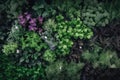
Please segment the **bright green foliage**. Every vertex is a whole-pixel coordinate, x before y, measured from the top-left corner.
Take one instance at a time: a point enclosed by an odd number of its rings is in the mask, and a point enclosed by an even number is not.
[[[85,65],[82,63],[74,63],[72,62],[68,64],[66,62],[62,61],[57,61],[53,63],[49,66],[48,65],[45,71],[46,71],[47,76],[46,76],[48,80],[80,80],[80,73],[79,73],[83,67]]]
[[[61,15],[57,15],[59,16],[56,16],[57,24],[56,28],[54,28],[54,30],[55,36],[58,41],[58,53],[63,54],[61,55],[65,55],[69,53],[70,49],[72,46],[73,45],[72,38],[79,39],[77,38],[83,39],[87,39],[91,38],[91,37],[93,34],[92,30],[88,27],[84,25],[80,19],[81,18],[73,18],[75,19],[68,21],[63,19],[65,18]]]
[[[45,50],[49,47],[48,46],[41,38],[37,33],[28,31],[29,32],[26,32],[20,40],[20,45],[21,47],[20,48],[21,52],[17,54],[16,53],[16,57],[18,60],[16,63],[20,65],[23,65],[29,67],[35,66],[40,64],[41,62],[41,55],[44,54]],[[25,63],[27,64],[24,64]]]
[[[56,38],[61,38],[65,36],[65,37],[69,38],[74,37],[76,40],[77,38],[84,39],[82,38],[87,39],[91,38],[91,37],[93,34],[92,30],[90,28],[83,24],[81,20],[79,19],[81,18],[75,18],[69,21],[63,19],[65,18],[61,15],[59,15],[55,18],[57,18],[58,23],[56,27],[56,30],[54,30],[58,33],[58,37]]]
[[[56,58],[56,56],[54,52],[50,50],[46,50],[43,55],[43,59],[49,62],[53,62]]]
[[[25,49],[29,49],[27,48],[32,49],[38,52],[42,50],[43,49],[47,48],[47,45],[44,43],[43,42],[39,35],[37,33],[33,32],[26,32],[26,34],[22,37],[20,41],[21,41],[21,45],[23,50]]]
[[[98,3],[97,0],[92,0],[94,1],[89,0],[85,0],[85,4],[83,5],[85,5],[82,10],[82,15],[81,16],[83,20],[84,24],[86,24],[88,26],[93,27],[98,26],[96,27],[103,26],[104,26],[109,23],[110,15],[106,9],[104,8],[104,4],[102,3]]]
[[[61,41],[58,42],[57,50],[56,50],[58,55],[61,55],[66,56],[64,55],[69,54],[71,48],[73,44],[74,43],[70,40],[66,38],[63,39],[62,37]]]
[[[42,16],[45,17],[52,17],[52,18],[47,20],[44,24],[43,27],[45,31],[41,34],[41,38],[48,44],[51,50],[54,50],[55,48],[55,54],[63,55],[63,56],[67,54],[69,54],[71,48],[73,44],[72,38],[79,39],[77,38],[84,39],[90,39],[93,34],[92,30],[90,28],[83,24],[81,20],[80,19],[80,10],[77,9],[80,9],[80,5],[81,1],[62,1],[62,4],[61,1],[57,0],[58,1],[52,1],[50,5],[46,5],[45,1],[43,0],[39,2],[34,4],[33,8],[37,13],[37,14]],[[57,10],[59,14],[58,16],[55,15]],[[53,19],[54,17],[55,19],[55,20]],[[64,12],[64,17],[63,15]],[[44,4],[41,4],[42,3]],[[52,12],[54,13],[51,13]]]
[[[11,54],[16,52],[16,50],[18,47],[17,43],[11,43],[13,42],[9,43],[3,46],[3,53],[5,53],[7,55]]]
[[[117,56],[117,54],[113,51],[109,50],[103,51],[102,50],[99,46],[95,46],[94,49],[93,49],[90,51],[86,50],[88,51],[86,51],[82,54],[82,58],[88,62],[92,63],[93,67],[98,67],[107,68],[105,67],[114,68],[119,68],[120,66],[119,62],[120,60]]]

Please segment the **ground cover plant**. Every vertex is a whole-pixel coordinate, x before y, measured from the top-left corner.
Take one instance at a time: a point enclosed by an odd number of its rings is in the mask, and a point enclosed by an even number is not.
[[[94,1],[88,0],[25,0],[21,1],[13,0],[2,0],[0,3],[0,28],[1,26],[0,33],[0,80],[92,80],[96,77],[97,80],[102,79],[106,73],[101,76],[102,72],[100,71],[106,71],[111,74],[108,70],[111,68],[120,68],[120,19],[120,9],[119,0],[114,1],[106,0],[92,0]],[[120,78],[118,77],[116,80],[119,80]],[[93,75],[90,77],[88,76]]]

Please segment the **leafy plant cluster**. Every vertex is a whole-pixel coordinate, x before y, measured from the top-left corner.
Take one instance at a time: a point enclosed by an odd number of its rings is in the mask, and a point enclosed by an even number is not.
[[[18,15],[22,12],[23,6],[24,5],[26,4],[26,1],[22,1],[12,0],[5,0],[4,2],[4,0],[0,2],[0,13],[3,12],[8,15],[7,16],[7,17],[9,20],[17,18]]]
[[[56,32],[55,36],[58,41],[58,47],[59,51],[58,52],[63,54],[64,55],[69,53],[71,46],[72,48],[73,43],[72,38],[76,39],[80,38],[81,39],[87,39],[91,38],[91,37],[93,34],[91,29],[85,25],[84,25],[80,19],[81,18],[77,18],[76,20],[76,18],[70,21],[65,20],[63,16],[61,15],[57,16],[56,17],[56,21],[57,19],[58,23],[56,27],[55,29],[54,27],[54,32]]]
[[[110,21],[111,21],[115,19],[119,19],[120,17],[120,13],[119,15],[120,9],[120,4],[119,6],[120,1],[118,0],[114,1],[114,0],[109,1],[107,0],[103,3],[105,4],[104,8],[109,12],[110,16]]]
[[[3,46],[4,50],[2,51],[7,55],[8,55],[12,53],[16,53],[15,52],[18,47],[19,46],[15,43],[11,43],[13,42],[9,43],[8,44]]]
[[[44,69],[40,64],[38,67],[28,68],[20,66],[15,66],[17,65],[13,64],[13,61],[12,63],[10,58],[5,56],[6,55],[1,55],[2,60],[1,58],[0,72],[1,71],[0,75],[0,79],[7,80],[19,80],[17,79],[22,80],[22,79],[31,80],[36,80],[40,79],[44,77]],[[7,64],[6,62],[7,60]]]
[[[45,69],[46,73],[46,76],[48,80],[80,80],[80,72],[82,68],[84,65],[83,63],[75,63],[73,62],[69,63],[69,64],[63,61],[56,61],[56,62],[46,67],[48,68]]]
[[[82,17],[84,24],[88,25],[86,26],[94,27],[99,26],[97,27],[101,26],[99,27],[104,26],[109,23],[110,19],[110,15],[108,11],[104,8],[104,4],[102,3],[98,3],[98,1],[97,0],[93,0],[92,2],[89,0],[85,0],[84,3],[83,9],[82,10],[82,14],[81,12],[82,16],[80,17]]]
[[[118,53],[120,48],[119,45],[120,40],[119,33],[119,21],[115,21],[115,23],[109,24],[111,26],[107,27],[106,25],[115,18],[119,19],[119,15],[114,16],[119,13],[119,8],[117,2],[112,5],[112,3],[109,4],[109,2],[105,3],[96,0],[90,1],[92,0],[78,0],[76,1],[72,0],[66,1],[68,0],[51,0],[49,3],[49,0],[38,0],[34,1],[30,0],[23,1],[9,0],[2,0],[0,3],[0,21],[1,19],[0,25],[1,29],[0,30],[0,63],[1,61],[0,70],[0,79],[3,80],[79,80],[82,78],[80,77],[83,67],[84,69],[84,64],[89,63],[95,68],[120,68],[120,60],[114,49],[117,49]],[[36,3],[32,5],[25,6],[31,2],[31,1]],[[89,38],[93,43],[94,41],[93,45],[89,44]],[[106,26],[103,29],[97,26]],[[14,20],[15,18],[15,23],[8,21]],[[109,9],[105,7],[110,5]],[[8,25],[11,28],[9,32]],[[31,11],[25,11],[29,9]],[[96,42],[99,43],[100,44],[96,44]],[[17,17],[19,17],[17,21]],[[4,31],[8,31],[8,33]],[[80,42],[86,43],[84,44]],[[110,46],[112,43],[112,47]],[[78,41],[81,40],[81,42]],[[99,31],[100,28],[100,33]]]
[[[119,62],[120,60],[117,55],[115,51],[107,50],[104,51],[102,48],[97,45],[92,46],[94,47],[90,46],[92,47],[91,50],[87,50],[84,52],[83,52],[82,56],[83,60],[87,62],[92,64],[94,68],[99,67],[104,68],[104,69],[109,67],[110,68],[119,68],[120,66]]]
[[[26,12],[23,14],[19,15],[18,20],[20,25],[24,27],[26,30],[35,31],[40,33],[42,31],[42,27],[41,27],[43,23],[43,18],[40,16],[36,18],[33,18],[32,15],[27,12]]]

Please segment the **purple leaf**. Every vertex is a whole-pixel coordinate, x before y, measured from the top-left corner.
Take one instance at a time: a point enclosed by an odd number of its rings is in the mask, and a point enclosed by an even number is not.
[[[43,17],[39,16],[38,19],[39,23],[42,24],[43,22]]]
[[[40,33],[44,30],[42,28],[38,28],[38,32]]]
[[[30,20],[31,18],[31,14],[27,14],[26,17],[27,20]]]
[[[25,26],[26,22],[26,19],[23,18],[19,20],[19,23],[23,26]]]
[[[36,23],[36,18],[31,18],[33,19],[30,19],[29,23],[32,24]]]
[[[29,30],[34,31],[38,30],[37,29],[37,27],[30,25],[29,28]]]

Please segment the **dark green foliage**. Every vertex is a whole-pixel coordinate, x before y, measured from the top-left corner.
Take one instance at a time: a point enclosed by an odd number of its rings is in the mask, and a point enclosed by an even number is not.
[[[45,17],[54,17],[57,13],[58,15],[58,12],[63,14],[64,12],[65,14],[65,16],[69,19],[71,19],[75,17],[80,17],[80,10],[76,10],[79,9],[80,6],[78,5],[82,2],[80,1],[72,1],[74,0],[64,1],[65,0],[61,1],[57,0],[55,1],[51,1],[51,3],[49,5],[43,0],[42,1],[36,2],[34,6],[33,5],[33,9],[36,11],[37,15],[39,15]]]
[[[80,16],[81,12],[80,13],[81,4],[82,0],[73,0],[75,1],[71,0],[67,1],[65,0],[59,1],[61,0],[55,0],[57,1],[53,1],[54,8],[55,6],[57,9],[57,11],[60,11],[58,12],[64,15],[66,19],[68,19],[73,20],[71,19],[79,17],[80,19],[81,15]]]
[[[94,1],[89,0],[85,0],[84,3],[84,4],[82,11],[81,15],[82,14],[81,16],[83,20],[84,24],[88,25],[86,26],[94,27],[99,26],[97,27],[101,26],[99,27],[104,26],[110,22],[110,14],[104,7],[104,3],[100,2],[102,3],[98,3],[97,0],[92,0]]]
[[[89,50],[91,51],[86,50],[85,53],[84,51],[82,55],[83,59],[84,60],[88,62],[88,63],[92,63],[93,67],[94,67],[97,68],[95,67],[108,68],[106,67],[113,68],[119,68],[120,66],[119,62],[120,60],[117,56],[115,51],[108,50],[104,51],[103,52],[102,48],[96,45],[94,45],[93,49]]]
[[[93,42],[96,41],[104,48],[106,49],[107,48],[116,49],[114,50],[120,51],[120,43],[119,45],[120,41],[119,42],[120,38],[120,27],[119,29],[120,24],[120,20],[115,20],[113,21],[107,26],[103,28],[102,27],[100,28],[95,28],[94,30],[94,34],[95,34],[93,39],[92,40]]]
[[[104,8],[109,12],[110,16],[110,21],[112,21],[114,19],[119,19],[120,17],[120,13],[119,15],[120,11],[120,4],[119,6],[120,0],[112,0],[110,1],[106,0],[104,4],[105,4],[105,7]]]
[[[10,19],[14,19],[18,17],[17,16],[22,12],[22,6],[26,4],[26,1],[22,1],[12,0],[8,0],[1,2],[0,7],[0,12],[2,12],[2,11],[8,15],[6,16]]]
[[[46,75],[48,76],[46,76],[48,80],[80,80],[80,72],[84,64],[82,63],[76,63],[72,62],[68,64],[66,62],[62,61],[58,61],[52,64],[46,68]]]
[[[0,79],[3,80],[38,80],[42,78],[43,80],[44,78],[44,69],[41,65],[37,67],[29,68],[18,66],[14,66],[16,65],[12,63],[14,62],[11,62],[9,58],[3,55],[0,55],[1,57],[0,62],[1,60],[0,71]]]
[[[88,0],[20,0],[22,1],[14,0],[1,0],[0,3],[0,80],[81,80],[82,69],[84,66],[84,64],[90,63],[92,68],[120,68],[120,60],[118,56],[120,51],[120,33],[119,24],[120,26],[119,17],[120,17],[119,13],[120,11],[119,0],[115,0],[110,1],[106,0],[92,0],[94,1]],[[38,28],[32,32],[26,29],[31,26]],[[24,14],[18,18],[23,17],[17,21],[16,19],[20,14]],[[17,23],[25,24],[25,26],[21,26]],[[116,51],[119,51],[117,56]],[[87,43],[87,41],[89,42],[89,38],[91,42]],[[89,66],[87,70],[89,73]],[[116,21],[113,19],[119,19]],[[31,19],[26,20],[30,17]],[[38,21],[34,21],[35,19]],[[32,24],[28,23],[31,22]],[[107,27],[100,27],[105,26]],[[108,23],[111,22],[111,24]],[[34,20],[33,19],[34,16]]]
[[[43,0],[36,2],[34,6],[32,7],[35,12],[36,10],[37,15],[45,17],[50,17],[52,14],[52,16],[56,14],[56,9],[55,11],[52,7],[52,5],[49,5]]]

